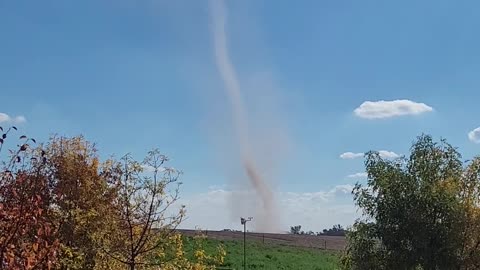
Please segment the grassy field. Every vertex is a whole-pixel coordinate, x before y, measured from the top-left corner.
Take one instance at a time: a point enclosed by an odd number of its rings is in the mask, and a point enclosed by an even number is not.
[[[324,249],[341,251],[345,250],[346,244],[346,239],[342,236],[329,236],[297,235],[285,233],[261,233],[249,232],[247,236],[248,241],[259,241],[266,244],[286,246],[300,247],[320,249]],[[209,239],[214,239],[222,241],[234,240],[235,241],[243,241],[243,232],[223,231],[202,231],[203,234],[207,235]],[[186,236],[195,236],[198,232],[195,230],[179,230],[179,232]]]
[[[338,265],[339,261],[339,252],[327,251],[315,249],[291,247],[268,244],[264,245],[260,242],[256,241],[247,242],[247,269],[257,269],[280,270],[280,269],[293,270],[299,269],[306,270],[330,270],[339,269]],[[227,251],[227,255],[225,259],[225,267],[229,269],[234,269],[239,270],[243,269],[243,242],[234,240],[219,240],[207,239],[205,243],[205,248],[207,252],[214,252],[219,244],[223,244]],[[185,243],[187,248],[191,244],[191,241],[187,238]]]

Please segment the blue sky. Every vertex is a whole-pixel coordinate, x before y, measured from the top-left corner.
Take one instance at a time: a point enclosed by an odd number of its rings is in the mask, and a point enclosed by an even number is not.
[[[413,139],[423,132],[445,138],[460,149],[466,159],[479,153],[480,145],[475,143],[480,136],[479,106],[480,37],[476,33],[480,26],[479,3],[471,1],[303,1],[294,4],[290,1],[227,1],[227,41],[231,60],[237,72],[249,116],[252,133],[260,156],[271,172],[271,181],[287,220],[280,223],[286,228],[292,221],[316,231],[335,223],[349,224],[357,215],[350,196],[342,191],[361,179],[347,176],[363,172],[361,159],[341,159],[340,155],[346,152],[359,153],[371,150],[383,150],[405,155]],[[44,141],[53,133],[72,136],[80,134],[97,143],[102,155],[132,153],[140,158],[149,148],[157,147],[172,158],[171,165],[183,170],[183,199],[191,216],[184,225],[218,228],[239,226],[226,205],[236,188],[237,156],[229,106],[222,80],[215,63],[210,6],[207,1],[106,1],[0,1],[0,89],[1,93],[0,118],[3,126],[16,122],[23,132]],[[359,107],[366,101],[375,102],[369,107]],[[398,108],[410,114],[398,115]],[[380,104],[381,100],[396,102]],[[375,109],[382,110],[383,119]],[[406,104],[395,100],[410,100]]]

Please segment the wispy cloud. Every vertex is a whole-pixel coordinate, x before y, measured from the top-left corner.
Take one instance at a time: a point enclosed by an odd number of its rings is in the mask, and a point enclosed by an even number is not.
[[[352,159],[359,158],[364,156],[364,153],[357,153],[349,152],[345,152],[340,155],[340,158],[345,159]]]
[[[385,150],[379,150],[379,155],[383,158],[396,158],[400,157],[400,155],[394,152]]]
[[[277,203],[281,210],[280,226],[281,230],[287,231],[289,226],[300,224],[307,230],[321,231],[323,229],[339,223],[346,226],[351,225],[358,216],[355,206],[352,202],[351,192],[355,186],[349,184],[335,186],[329,189],[312,192],[276,192]],[[210,229],[214,230],[227,228],[234,229],[240,229],[239,217],[243,215],[255,216],[251,226],[255,229],[258,219],[255,215],[258,204],[262,202],[250,191],[232,191],[221,188],[217,189],[211,189],[207,192],[184,197],[178,204],[186,205],[187,214],[187,218],[182,225],[183,228],[194,228],[197,226],[203,229]],[[240,203],[245,206],[237,212],[232,212],[227,206],[233,203]],[[294,221],[289,217],[295,217]]]
[[[357,173],[351,174],[346,177],[350,178],[365,178],[369,175],[365,172],[361,172]]]
[[[5,123],[20,124],[26,122],[26,118],[23,116],[22,115],[13,117],[5,113],[0,113],[0,123]]]
[[[474,143],[478,143],[476,144],[480,143],[480,127],[477,128],[469,132],[468,135],[469,140],[473,142]]]
[[[424,103],[420,103],[409,100],[400,100],[386,101],[382,100],[378,101],[366,101],[362,103],[359,107],[354,110],[354,114],[359,117],[367,119],[381,119],[409,115],[416,115],[424,113],[433,111],[434,109]]]
[[[340,155],[340,158],[345,159],[354,159],[364,157],[365,154],[363,153],[345,152]],[[378,152],[381,157],[384,158],[391,159],[400,157],[400,155],[392,151],[383,150],[379,150]]]
[[[329,191],[330,194],[350,194],[354,188],[354,185],[348,184],[344,184],[342,185],[338,185],[334,187],[334,188]]]

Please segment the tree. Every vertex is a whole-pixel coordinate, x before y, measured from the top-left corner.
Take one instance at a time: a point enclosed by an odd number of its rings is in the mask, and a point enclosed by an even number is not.
[[[477,233],[480,231],[480,157],[476,157],[471,162],[467,168],[464,171],[460,188],[460,197],[462,205],[464,225],[462,232],[463,236],[462,238],[463,246],[460,254],[460,258],[464,266],[463,269],[480,269],[480,234]]]
[[[48,175],[45,170],[45,152],[40,149],[32,149],[29,144],[36,143],[34,139],[21,136],[17,150],[10,150],[11,156],[2,162],[0,173],[0,269],[51,269],[56,261],[59,240],[55,238],[57,223],[51,217],[51,210],[49,206],[51,195]],[[10,132],[17,129],[12,127],[2,134],[0,141],[0,150],[1,150]],[[0,132],[4,129],[0,127]]]
[[[61,225],[58,232],[61,243],[60,258],[58,267],[62,269],[94,269],[99,251],[98,237],[107,229],[107,223],[111,214],[110,208],[116,196],[116,186],[108,181],[108,177],[103,174],[95,146],[87,141],[82,136],[69,138],[63,137],[52,137],[45,148],[46,156],[46,164],[49,170],[53,191],[55,195],[52,202],[55,206],[55,214]]]
[[[177,180],[182,172],[165,166],[168,159],[157,150],[152,150],[141,163],[132,159],[130,155],[125,156],[121,162],[110,161],[109,169],[107,173],[113,182],[118,183],[119,189],[117,198],[113,205],[112,209],[115,213],[109,223],[109,228],[102,236],[102,248],[109,259],[108,264],[114,263],[118,265],[115,269],[125,267],[129,269],[135,269],[156,266],[162,269],[210,269],[209,264],[219,263],[223,257],[220,253],[219,260],[212,260],[202,249],[195,252],[196,261],[188,260],[183,249],[183,241],[181,237],[175,230],[182,220],[185,214],[184,205],[176,211],[171,209],[178,199],[180,182]]]
[[[301,225],[296,225],[298,226],[292,226],[290,229],[290,233],[293,234],[297,235],[300,234],[301,230]]]
[[[444,140],[438,143],[434,142],[430,136],[421,135],[412,146],[410,157],[393,160],[385,160],[376,152],[367,153],[365,162],[368,179],[367,186],[357,184],[353,191],[355,202],[362,211],[365,218],[356,222],[348,236],[347,252],[342,261],[345,269],[478,269],[478,262],[480,238],[471,231],[479,228],[478,216],[479,210],[478,198],[479,172],[479,162],[478,157],[464,169],[459,152]]]
[[[183,247],[184,240],[175,230],[185,214],[183,205],[176,214],[170,208],[178,200],[178,171],[163,166],[168,159],[155,150],[141,164],[126,156],[121,163],[111,160],[101,163],[93,146],[82,137],[64,138],[54,137],[44,146],[33,148],[29,146],[36,141],[21,135],[21,142],[16,151],[10,151],[11,157],[2,161],[0,172],[0,269],[145,269],[153,267],[169,270],[180,269],[199,270],[212,269],[215,265],[222,264],[225,252],[221,246],[215,255],[208,255],[203,249],[200,238],[196,238],[196,248],[187,255]],[[11,130],[17,130],[13,127],[0,136],[0,151]]]
[[[345,236],[346,232],[346,230],[339,224],[335,225],[332,228],[328,229],[324,229],[322,233],[319,233],[319,235],[339,236]]]
[[[111,174],[120,185],[119,196],[114,204],[115,220],[110,224],[114,226],[104,236],[106,247],[105,252],[113,259],[128,266],[132,270],[139,266],[152,265],[151,259],[157,250],[161,250],[165,242],[176,242],[176,239],[169,238],[182,219],[185,213],[182,205],[178,213],[168,217],[167,209],[178,200],[179,184],[178,179],[180,172],[171,168],[165,168],[164,165],[169,159],[156,150],[150,152],[142,163],[137,162],[128,155],[123,158],[123,163],[114,163],[111,170]],[[171,184],[176,185],[172,193],[168,193]],[[150,170],[152,175],[148,175]],[[164,241],[168,239],[172,241]]]

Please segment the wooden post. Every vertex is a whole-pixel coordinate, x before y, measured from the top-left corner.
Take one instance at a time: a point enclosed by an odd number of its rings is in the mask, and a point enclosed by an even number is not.
[[[325,251],[327,248],[327,242],[328,241],[324,240],[324,245]]]

